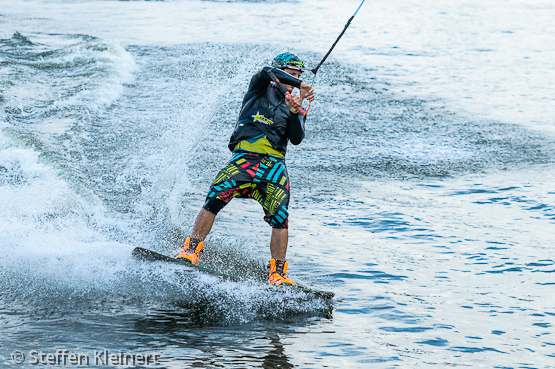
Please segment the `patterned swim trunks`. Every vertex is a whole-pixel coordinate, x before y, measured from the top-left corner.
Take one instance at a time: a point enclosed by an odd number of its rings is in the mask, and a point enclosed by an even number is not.
[[[209,190],[203,208],[211,213],[216,214],[234,198],[254,198],[262,205],[265,215],[264,219],[274,228],[287,228],[288,218],[288,207],[290,194],[288,176],[284,160],[276,157],[262,154],[239,152],[234,152],[234,156],[222,170],[218,173]]]

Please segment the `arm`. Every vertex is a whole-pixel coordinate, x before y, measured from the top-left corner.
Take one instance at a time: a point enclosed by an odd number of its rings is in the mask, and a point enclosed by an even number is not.
[[[295,87],[300,88],[303,83],[300,79],[298,79],[279,69],[270,67],[265,67],[257,72],[251,79],[248,90],[244,97],[242,105],[244,107],[249,101],[255,97],[264,94],[272,79],[267,72],[272,71],[278,79],[284,83],[289,84]]]
[[[282,84],[287,84],[300,89],[301,85],[303,82],[299,79],[277,68],[266,67],[261,71],[264,71],[268,77],[269,79],[268,71],[272,71]]]
[[[290,119],[287,126],[287,134],[290,141],[293,145],[297,145],[301,143],[305,136],[305,124],[306,118],[299,114],[295,113],[290,113]]]
[[[273,81],[268,72],[275,74],[273,75],[284,83],[289,84],[300,89],[302,96],[303,87],[309,86],[300,80],[277,68],[265,67],[257,72],[251,79],[248,90],[243,99],[242,103],[241,112],[252,101],[256,98],[264,94],[268,86]],[[296,114],[299,110],[293,107],[292,111]],[[292,106],[288,101],[287,103],[291,110]],[[299,102],[298,106],[301,106]]]
[[[252,77],[249,85],[249,89],[248,93],[252,92],[255,93],[257,92],[260,93],[264,92],[267,87],[272,80],[268,73],[271,70],[279,80],[283,83],[299,88],[301,87],[302,81],[298,79],[279,69],[270,67],[265,67],[259,71]]]

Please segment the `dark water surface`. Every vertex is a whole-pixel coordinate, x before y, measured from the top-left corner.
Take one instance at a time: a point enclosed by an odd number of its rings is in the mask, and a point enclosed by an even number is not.
[[[151,19],[147,29],[164,32],[163,17],[172,18],[172,11],[213,12],[225,19],[228,10],[239,6],[249,19],[268,7],[276,11],[293,3],[194,2],[158,3],[97,2],[98,10],[87,3],[35,2],[33,11],[7,4],[0,16],[0,236],[3,255],[0,262],[0,362],[3,367],[32,367],[32,351],[54,354],[60,349],[94,358],[94,352],[158,354],[161,368],[201,367],[212,368],[425,368],[429,367],[546,368],[555,367],[554,307],[555,140],[551,132],[509,121],[486,119],[438,97],[434,99],[401,92],[403,75],[388,79],[382,67],[355,61],[361,50],[350,48],[351,62],[333,58],[318,74],[316,101],[309,116],[306,141],[287,153],[292,188],[289,275],[303,284],[335,292],[336,298],[328,302],[296,293],[277,294],[259,286],[222,281],[210,276],[184,273],[180,266],[138,262],[130,256],[134,245],[169,253],[175,252],[189,232],[212,177],[229,158],[227,145],[250,75],[287,46],[283,41],[248,39],[243,42],[201,40],[152,42],[157,36],[135,34],[136,21]],[[207,242],[201,265],[254,279],[264,278],[270,232],[255,201],[235,200],[221,213]],[[320,48],[305,45],[298,51],[313,65],[321,57]],[[115,34],[93,30],[107,13]],[[231,36],[242,35],[240,19],[224,25]],[[15,364],[13,354],[17,349],[27,357],[24,365]],[[88,17],[81,24],[70,16],[79,9]],[[55,19],[67,19],[64,31]],[[89,364],[81,367],[115,367]],[[128,11],[127,19],[115,15]]]

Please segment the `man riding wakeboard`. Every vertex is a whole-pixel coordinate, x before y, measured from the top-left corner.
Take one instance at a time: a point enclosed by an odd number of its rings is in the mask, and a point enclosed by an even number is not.
[[[289,183],[285,160],[286,147],[289,141],[295,145],[300,144],[306,134],[304,129],[306,118],[301,107],[302,99],[314,100],[313,88],[299,79],[304,69],[304,64],[296,55],[289,53],[281,53],[273,60],[272,67],[265,67],[252,77],[248,90],[243,100],[240,114],[228,146],[233,154],[232,158],[216,176],[207,194],[205,204],[198,214],[191,234],[177,258],[197,264],[206,237],[212,228],[216,215],[235,197],[256,199],[262,206],[265,214],[264,219],[272,228],[270,248],[272,258],[269,263],[269,283],[277,285],[284,284],[295,285],[293,281],[287,278],[286,252],[288,243],[288,208],[290,193]],[[292,93],[294,88],[300,89],[300,98]]]

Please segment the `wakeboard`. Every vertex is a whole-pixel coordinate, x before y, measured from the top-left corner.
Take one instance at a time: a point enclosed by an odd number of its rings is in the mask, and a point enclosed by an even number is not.
[[[236,282],[245,282],[263,285],[276,291],[281,292],[291,290],[305,293],[314,297],[326,299],[331,299],[335,296],[333,292],[317,290],[302,286],[297,285],[293,286],[280,285],[278,286],[263,282],[248,279],[219,272],[211,269],[196,265],[194,265],[188,262],[147,249],[141,247],[137,247],[133,250],[132,255],[139,260],[151,262],[156,261],[160,261],[180,264],[185,267],[199,272],[216,276],[225,280]]]

